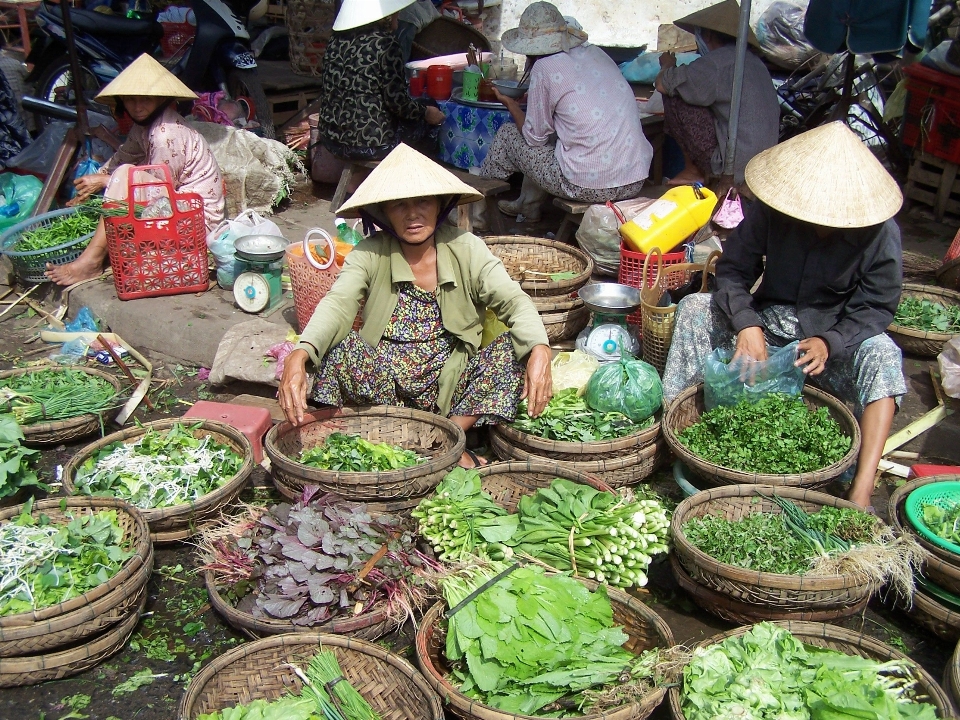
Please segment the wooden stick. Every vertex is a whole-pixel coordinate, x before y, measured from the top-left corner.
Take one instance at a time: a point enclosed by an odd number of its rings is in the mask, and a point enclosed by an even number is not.
[[[938,380],[933,366],[931,365],[929,369],[930,376],[934,391],[938,401],[938,405],[943,406],[945,405],[945,400],[941,384]]]
[[[107,340],[101,334],[97,334],[97,339],[104,347],[118,366],[125,374],[128,379],[133,385],[137,385],[137,381],[130,370],[123,362]],[[143,399],[151,411],[156,411],[155,407],[145,392]]]
[[[64,329],[65,326],[61,319],[43,309],[40,305],[30,298],[25,299],[26,304],[44,318],[53,324],[53,326],[59,329]]]
[[[917,452],[895,450],[889,453],[889,458],[912,460],[919,460],[919,453]]]
[[[27,292],[23,294],[18,296],[18,298],[6,308],[2,311],[0,311],[0,317],[2,317],[11,311],[18,304],[29,296],[33,292],[40,287],[40,283],[30,288]]]
[[[948,413],[946,406],[940,405],[899,431],[888,437],[883,449],[882,457],[897,449],[938,424],[947,417]]]

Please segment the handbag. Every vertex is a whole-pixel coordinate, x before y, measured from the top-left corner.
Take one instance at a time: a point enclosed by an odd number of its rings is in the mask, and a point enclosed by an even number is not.
[[[735,188],[730,188],[713,217],[713,222],[722,228],[731,230],[737,227],[744,218],[740,197]]]

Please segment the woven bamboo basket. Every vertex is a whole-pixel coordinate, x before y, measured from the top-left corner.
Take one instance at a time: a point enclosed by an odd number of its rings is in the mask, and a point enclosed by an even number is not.
[[[501,460],[540,461],[557,461],[577,471],[595,476],[613,488],[617,488],[641,482],[653,473],[663,458],[664,454],[664,443],[658,441],[639,448],[626,448],[608,456],[597,459],[584,460],[581,454],[562,454],[541,452],[533,453],[513,445],[509,440],[494,429],[490,434],[491,447]]]
[[[577,290],[588,282],[593,272],[594,264],[590,256],[575,246],[542,238],[523,236],[493,236],[483,238],[492,253],[502,261],[510,277],[520,283],[522,289],[531,297],[564,296]],[[571,271],[577,274],[574,278],[555,281],[550,279],[549,275]]]
[[[548,339],[551,343],[574,338],[586,327],[590,320],[590,311],[580,300],[580,305],[567,310],[556,312],[540,312],[540,318],[546,331]]]
[[[178,423],[185,425],[199,425],[193,434],[197,437],[211,436],[218,443],[226,445],[243,458],[243,464],[237,474],[212,491],[193,502],[162,508],[140,510],[150,526],[151,538],[155,543],[166,543],[185,539],[197,533],[202,525],[218,518],[223,508],[234,502],[244,488],[253,469],[253,453],[251,444],[244,434],[232,426],[212,420],[198,420],[164,419],[119,431],[88,445],[71,458],[63,468],[62,481],[64,490],[70,495],[77,492],[74,482],[77,471],[87,459],[103,448],[115,442],[132,443],[138,441],[150,428],[160,432],[166,431]]]
[[[960,256],[938,267],[935,273],[937,285],[953,290],[960,290]]]
[[[71,418],[34,424],[21,427],[24,437],[24,443],[29,446],[42,446],[68,443],[85,436],[100,432],[103,426],[101,415],[88,413]],[[0,372],[0,380],[36,372],[40,370],[58,372],[73,370],[83,372],[101,379],[113,386],[119,395],[122,389],[120,382],[113,376],[97,369],[81,367],[70,368],[60,367],[43,367],[41,368],[22,368]]]
[[[835,613],[831,619],[855,614],[877,588],[851,575],[793,575],[753,571],[717,561],[699,549],[686,538],[683,528],[691,519],[709,516],[716,516],[735,521],[756,512],[781,514],[781,507],[771,500],[760,497],[758,493],[768,496],[776,495],[793,501],[804,511],[815,512],[826,506],[857,509],[855,504],[833,496],[800,488],[748,485],[737,485],[710,489],[687,498],[675,509],[671,522],[671,534],[675,554],[681,566],[693,581],[733,601],[756,607],[761,615],[747,620],[772,619],[767,612],[790,613],[820,611]]]
[[[677,307],[676,303],[664,307],[658,306],[664,293],[686,282],[692,272],[703,271],[700,293],[708,291],[709,274],[715,274],[716,261],[721,254],[717,251],[711,253],[704,264],[684,263],[664,265],[661,251],[654,247],[645,257],[642,278],[649,278],[651,268],[649,264],[652,257],[656,256],[656,270],[653,283],[649,286],[641,288],[641,335],[643,359],[655,367],[662,376],[672,340],[675,323]]]
[[[907,497],[913,490],[928,484],[943,481],[953,481],[960,480],[960,475],[936,475],[913,479],[896,489],[888,501],[888,513],[891,525],[900,532],[907,532],[919,542],[924,551],[923,573],[931,582],[956,595],[960,595],[960,557],[930,542],[916,531],[906,517],[905,506]]]
[[[831,649],[845,654],[883,661],[898,659],[909,659],[905,654],[869,636],[829,624],[798,621],[779,621],[772,623],[789,631],[802,643],[817,647]],[[916,664],[913,669],[917,685],[918,699],[935,705],[940,718],[951,718],[952,706],[948,696],[929,673]],[[744,626],[707,638],[694,647],[707,647],[723,641],[728,638],[740,636],[751,630],[752,626]],[[680,696],[680,685],[669,689],[669,704],[674,720],[684,720]]]
[[[388,406],[364,406],[353,408],[329,408],[307,413],[304,423],[295,428],[286,422],[274,426],[266,435],[264,448],[271,461],[274,481],[277,486],[298,494],[307,485],[315,485],[327,492],[333,492],[348,500],[381,502],[407,499],[429,493],[458,462],[465,446],[464,430],[448,419],[431,413],[408,408]],[[381,472],[343,472],[324,470],[304,465],[295,460],[303,449],[317,446],[332,432],[356,434],[374,443],[385,442],[412,450],[431,459],[413,467]]]
[[[594,476],[571,469],[569,465],[551,461],[530,461],[526,462],[495,462],[478,468],[482,489],[491,495],[492,500],[510,513],[515,513],[521,497],[534,494],[538,489],[548,487],[554,479],[559,478],[583,484],[605,492],[615,492],[613,488]]]
[[[922,331],[899,325],[894,322],[887,328],[887,332],[890,336],[903,351],[909,354],[927,357],[936,357],[943,349],[943,345],[952,338],[960,336],[960,333],[950,333]],[[946,306],[953,306],[960,305],[960,292],[944,289],[937,286],[911,283],[903,283],[901,298],[912,298],[934,302]]]
[[[118,523],[124,538],[134,553],[112,578],[83,594],[56,605],[25,613],[0,617],[0,658],[25,655],[34,656],[52,648],[67,646],[89,638],[117,624],[123,616],[122,610],[136,606],[136,598],[143,598],[145,586],[153,567],[153,552],[146,520],[138,510],[126,502],[110,498],[79,498],[45,499],[35,503],[31,513],[35,518],[44,513],[54,523],[66,520],[67,513],[89,515],[102,510],[116,510]],[[0,511],[0,523],[18,517],[24,508],[20,506]]]
[[[952,697],[955,708],[960,708],[960,644],[959,642],[945,670],[943,686]]]
[[[705,409],[702,383],[684,390],[672,402],[663,417],[663,436],[670,449],[684,464],[705,481],[715,486],[745,484],[753,484],[817,488],[825,486],[839,476],[856,461],[860,450],[861,435],[858,421],[842,401],[818,389],[808,386],[803,387],[803,400],[811,408],[827,407],[830,414],[840,425],[844,434],[851,438],[851,448],[841,460],[825,468],[810,472],[780,475],[752,473],[719,466],[691,452],[680,441],[678,436],[681,431],[697,422]]]
[[[913,621],[944,641],[955,642],[960,640],[960,613],[952,611],[943,605],[934,597],[917,587],[914,594],[912,607],[905,612]]]
[[[501,436],[509,445],[533,454],[546,455],[552,458],[571,456],[584,461],[602,459],[608,457],[616,457],[625,451],[634,452],[655,443],[659,439],[661,430],[661,414],[657,413],[653,424],[629,435],[607,440],[588,442],[556,441],[534,435],[505,424],[492,426],[492,432]]]
[[[145,591],[141,596],[139,605],[133,608],[126,617],[103,633],[86,639],[84,643],[46,654],[16,657],[0,658],[0,687],[11,687],[36,684],[43,681],[61,679],[90,669],[122,649],[137,625],[146,600]]]
[[[426,614],[417,630],[416,639],[417,662],[424,676],[456,716],[469,719],[488,720],[533,720],[534,716],[511,714],[482,704],[467,697],[448,680],[449,669],[443,654],[445,629],[441,627],[441,616],[447,606],[441,601],[433,606]],[[612,607],[614,624],[622,627],[628,638],[623,648],[635,654],[657,647],[665,648],[675,645],[671,630],[661,617],[646,605],[621,590],[609,587],[607,591]],[[645,720],[661,702],[665,694],[665,689],[659,688],[645,696],[641,702],[629,704],[603,713],[582,716],[588,720]],[[589,590],[595,590],[599,584],[589,580],[578,578]]]
[[[286,664],[305,664],[320,648],[332,650],[336,656],[344,677],[370,704],[383,720],[442,720],[443,712],[439,699],[419,672],[408,662],[398,655],[366,641],[315,632],[310,633],[281,635],[252,642],[232,649],[212,661],[194,677],[181,700],[177,719],[194,720],[198,715],[218,711],[261,698],[273,701],[289,690],[300,692],[301,682]]]

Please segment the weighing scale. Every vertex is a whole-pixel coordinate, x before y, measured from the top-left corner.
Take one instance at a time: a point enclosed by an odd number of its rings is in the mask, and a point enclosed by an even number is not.
[[[284,301],[281,278],[283,258],[287,242],[283,237],[270,235],[249,235],[237,239],[235,243],[235,258],[237,265],[237,276],[234,282],[233,291],[236,304],[244,311],[250,313],[258,313],[275,309]]]
[[[599,358],[610,361],[620,360],[622,349],[636,355],[639,345],[625,320],[641,306],[640,290],[633,287],[617,283],[594,283],[581,288],[578,292],[586,307],[594,313],[593,325],[585,341],[585,349]]]

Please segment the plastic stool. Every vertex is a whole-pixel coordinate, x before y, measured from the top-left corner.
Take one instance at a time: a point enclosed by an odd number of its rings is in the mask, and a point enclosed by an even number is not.
[[[263,449],[262,440],[265,434],[272,426],[272,422],[269,409],[201,400],[195,403],[191,409],[183,415],[183,419],[202,419],[222,422],[235,428],[246,436],[252,445],[255,463],[259,464],[263,458]]]

